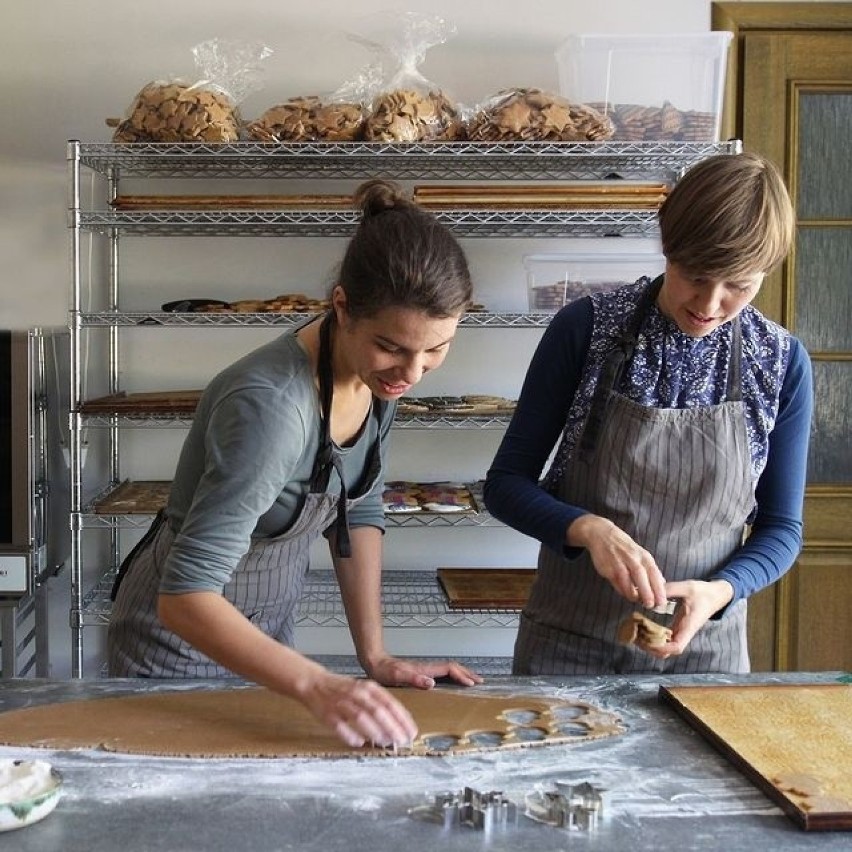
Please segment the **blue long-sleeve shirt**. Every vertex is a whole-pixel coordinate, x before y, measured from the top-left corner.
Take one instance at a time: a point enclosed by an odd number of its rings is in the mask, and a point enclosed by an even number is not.
[[[749,306],[741,314],[744,336],[743,367],[744,401],[756,486],[750,537],[714,578],[728,580],[734,588],[733,603],[775,582],[793,563],[802,545],[802,511],[813,394],[810,361],[799,340],[782,333],[790,349],[768,367],[762,361],[764,337],[778,336],[778,328]],[[487,475],[484,492],[486,506],[493,516],[560,553],[572,555],[565,542],[567,527],[587,510],[561,501],[540,485],[543,469],[564,431],[577,437],[587,410],[582,397],[593,389],[587,362],[610,347],[611,341],[594,335],[594,302],[586,297],[563,308],[548,326],[530,364],[514,415]],[[727,355],[725,347],[730,338],[729,323],[702,339],[688,338],[654,308],[643,330],[634,361],[627,373],[627,395],[657,407],[678,408],[721,402],[725,382],[715,380]],[[636,301],[627,289],[615,298]],[[635,386],[633,394],[629,389],[631,377]]]

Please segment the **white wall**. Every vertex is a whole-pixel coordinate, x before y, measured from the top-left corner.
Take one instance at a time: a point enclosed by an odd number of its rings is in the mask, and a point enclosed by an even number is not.
[[[457,24],[457,36],[428,52],[422,71],[464,103],[472,103],[506,86],[527,84],[556,89],[557,81],[553,51],[565,34],[581,31],[701,31],[709,29],[709,0],[607,0],[593,4],[577,0],[463,2],[443,0],[360,0],[356,4],[334,0],[244,0],[238,3],[222,0],[147,0],[143,3],[88,0],[64,3],[53,0],[7,0],[0,29],[0,194],[0,265],[5,279],[0,304],[0,327],[65,324],[68,299],[65,168],[65,141],[71,137],[94,142],[111,138],[103,119],[122,114],[140,87],[155,77],[193,74],[192,45],[219,35],[262,40],[276,52],[265,64],[266,89],[245,102],[244,112],[251,116],[282,97],[331,90],[360,70],[369,53],[346,37],[364,15],[387,9],[431,11]]]
[[[309,0],[181,0],[147,0],[143,3],[90,0],[63,2],[6,0],[0,28],[0,275],[0,328],[66,324],[69,292],[65,143],[70,137],[93,142],[111,138],[103,119],[121,115],[139,88],[151,79],[175,76],[194,77],[191,46],[207,38],[224,36],[263,40],[275,53],[265,64],[265,89],[242,104],[246,117],[292,95],[329,92],[356,73],[369,56],[345,35],[367,14],[389,9],[431,12],[456,23],[457,36],[429,51],[421,71],[462,103],[472,104],[504,87],[522,85],[558,89],[554,49],[571,32],[705,32],[710,28],[710,0],[530,0],[526,2],[437,0]],[[222,256],[207,253],[204,241],[127,246],[122,263],[141,308],[183,295],[233,296],[235,286],[247,295],[264,297],[287,291],[323,292],[342,249],[341,240],[245,240]],[[222,332],[186,333],[171,350],[146,336],[127,338],[127,389],[201,386],[213,364],[224,363],[257,341]],[[497,347],[486,331],[462,332],[446,367],[423,384],[421,393],[484,392],[515,394],[538,333],[507,330],[510,342]],[[534,565],[535,546],[510,530],[456,530],[443,533],[443,551],[436,551],[434,533],[401,531],[386,538],[391,567],[471,564]],[[481,477],[499,440],[500,432],[431,436],[425,453],[422,433],[396,435],[391,477]],[[478,289],[505,308],[524,305],[522,252],[558,250],[560,241],[471,241],[466,243]],[[171,430],[125,446],[126,475],[148,478],[169,477],[181,436]],[[62,672],[64,634],[52,649]],[[53,595],[61,611],[65,604],[61,593]]]

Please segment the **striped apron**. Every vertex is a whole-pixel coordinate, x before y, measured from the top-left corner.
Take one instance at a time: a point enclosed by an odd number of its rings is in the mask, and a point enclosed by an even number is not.
[[[661,409],[639,405],[617,392],[623,372],[633,355],[639,330],[662,283],[660,278],[646,292],[622,337],[608,354],[580,440],[557,485],[556,497],[611,520],[653,555],[667,582],[710,578],[742,543],[745,524],[754,503],[754,489],[741,392],[741,335],[738,317],[733,321],[731,359],[724,402],[697,409]],[[547,547],[541,547],[535,583],[521,618],[514,653],[513,673],[523,675],[633,673],[748,672],[749,666],[746,637],[746,600],[740,600],[728,608],[723,618],[707,621],[681,655],[661,661],[636,647],[617,644],[617,626],[639,606],[625,600],[596,572],[586,549],[571,560]]]
[[[319,378],[322,412],[322,438],[313,469],[309,491],[300,512],[287,531],[277,536],[252,540],[249,551],[243,556],[221,594],[261,630],[286,645],[292,645],[297,607],[309,565],[310,545],[336,520],[335,547],[340,556],[351,556],[347,512],[370,492],[381,476],[381,424],[386,403],[374,397],[372,411],[379,424],[377,438],[370,451],[364,484],[358,496],[347,496],[340,455],[330,436],[331,386],[329,323],[324,320],[321,336]],[[213,661],[160,623],[157,614],[160,580],[176,533],[161,512],[139,544],[129,553],[120,570],[113,593],[114,602],[108,632],[107,652],[109,677],[190,678],[233,677],[233,673]],[[332,469],[336,471],[341,481],[341,496],[326,493]]]

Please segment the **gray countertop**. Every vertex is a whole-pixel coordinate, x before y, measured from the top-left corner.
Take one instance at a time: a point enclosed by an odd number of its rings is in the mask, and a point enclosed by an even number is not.
[[[268,759],[184,759],[130,756],[90,750],[62,751],[0,747],[0,757],[42,758],[52,763],[64,776],[64,795],[56,810],[43,821],[0,836],[0,852],[44,852],[165,850],[179,852],[305,850],[382,852],[386,850],[536,850],[594,849],[600,852],[678,850],[852,850],[852,832],[804,832],[742,774],[657,698],[659,684],[769,682],[829,683],[850,677],[835,673],[734,676],[531,678],[494,677],[476,690],[578,698],[618,713],[628,728],[624,735],[579,745],[555,746],[442,758]],[[522,808],[525,795],[554,787],[556,781],[588,782],[608,788],[611,801],[607,816],[590,832],[558,828],[519,816],[517,824],[484,832],[465,827],[447,828],[409,815],[410,808],[429,803],[434,794],[471,787],[480,791],[500,790]],[[45,703],[156,690],[222,688],[222,681],[175,682],[111,680],[52,681],[0,680],[0,711]]]

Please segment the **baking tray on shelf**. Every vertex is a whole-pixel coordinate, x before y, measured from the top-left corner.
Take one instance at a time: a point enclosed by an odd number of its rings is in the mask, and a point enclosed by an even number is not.
[[[447,604],[450,609],[502,609],[521,610],[526,603],[537,570],[531,568],[486,568],[442,567],[437,569],[437,578],[447,598]]]

